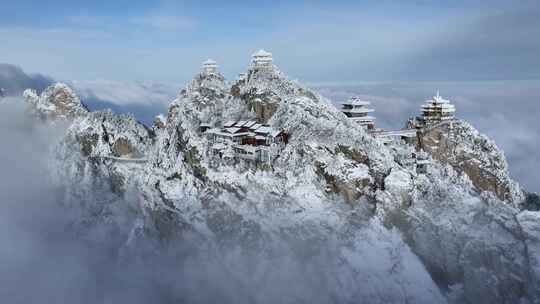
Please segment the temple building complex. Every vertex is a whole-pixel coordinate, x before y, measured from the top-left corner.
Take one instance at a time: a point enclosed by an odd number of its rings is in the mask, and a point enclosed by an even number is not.
[[[267,52],[261,49],[252,55],[251,69],[256,70],[272,70],[273,68],[273,62],[272,53]]]
[[[396,149],[396,160],[403,166],[415,171],[419,174],[427,174],[430,162],[429,158],[423,147],[423,136],[434,129],[449,125],[451,130],[455,120],[455,107],[450,101],[442,98],[437,90],[436,95],[421,106],[421,115],[409,120],[405,128],[398,130],[386,130],[375,127],[375,118],[372,114],[371,102],[363,100],[357,96],[353,96],[343,103],[340,111],[351,121],[359,126],[372,136],[377,138],[383,144]],[[214,162],[230,164],[270,165],[283,149],[288,141],[288,134],[280,130],[274,129],[268,125],[263,124],[264,120],[227,121],[220,127],[204,122],[200,124],[199,130],[207,139],[209,144],[207,153]],[[249,74],[240,74],[237,80],[244,81],[250,77],[252,73],[263,71],[274,71],[272,54],[262,49],[252,54]],[[203,75],[218,74],[216,61],[208,59],[203,64]],[[409,152],[412,148],[417,152]]]
[[[242,161],[254,164],[270,164],[273,159],[278,156],[280,152],[288,142],[288,134],[280,130],[277,130],[267,125],[263,125],[254,121],[247,120],[245,121],[229,121],[223,124],[222,128],[214,128],[204,129],[204,133],[209,141],[210,147],[208,154],[216,160],[224,160],[232,164]]]
[[[432,98],[431,100],[427,100],[421,109],[422,115],[420,118],[420,122],[425,126],[431,125],[446,121],[450,121],[454,119],[454,114],[456,110],[454,105],[450,103],[450,101],[445,99],[440,96],[439,91],[437,91],[437,95]]]
[[[209,59],[204,62],[203,63],[203,73],[207,75],[213,74],[217,73],[217,62],[211,59]]]
[[[364,101],[357,97],[351,97],[347,102],[342,103],[342,107],[341,111],[351,120],[360,125],[367,130],[373,130],[375,117],[367,115],[375,111],[367,107],[371,104],[369,101]]]

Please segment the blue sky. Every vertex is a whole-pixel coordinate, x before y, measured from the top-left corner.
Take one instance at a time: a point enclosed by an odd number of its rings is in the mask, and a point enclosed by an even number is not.
[[[472,0],[438,1],[232,1],[68,1],[60,0],[38,1],[20,0],[3,2],[0,14],[0,38],[5,40],[0,51],[0,62],[16,64],[31,72],[39,72],[64,80],[90,80],[97,79],[184,82],[199,70],[200,63],[209,56],[217,60],[226,76],[232,77],[246,68],[251,53],[261,47],[273,52],[277,65],[293,77],[313,83],[406,80],[474,80],[497,79],[540,79],[540,41],[540,5],[535,1]]]

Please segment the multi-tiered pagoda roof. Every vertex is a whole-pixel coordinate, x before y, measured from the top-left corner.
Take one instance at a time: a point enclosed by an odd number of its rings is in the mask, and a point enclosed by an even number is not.
[[[357,97],[353,97],[346,101],[342,103],[342,107],[341,111],[351,120],[357,123],[370,130],[374,128],[374,123],[375,117],[368,115],[370,113],[374,112],[374,110],[367,107],[371,104],[369,101],[364,101]]]
[[[445,99],[440,96],[439,92],[436,93],[438,94],[431,99],[426,101],[424,105],[423,104],[421,109],[422,113],[422,119],[424,123],[429,124],[436,123],[448,120],[451,120],[455,118],[454,114],[456,110],[454,105],[450,101]]]
[[[272,69],[273,61],[272,53],[267,52],[261,49],[252,55],[252,68],[259,70],[262,69]]]
[[[209,59],[204,62],[203,63],[203,72],[207,74],[212,74],[217,72],[217,62],[211,59]]]

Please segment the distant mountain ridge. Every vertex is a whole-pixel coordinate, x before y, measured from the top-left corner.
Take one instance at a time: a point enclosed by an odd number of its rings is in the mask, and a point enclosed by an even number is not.
[[[0,88],[4,88],[4,96],[16,96],[22,94],[23,91],[28,88],[36,90],[39,92],[43,91],[43,90],[55,81],[50,77],[38,74],[30,75],[26,74],[20,67],[14,65],[8,64],[4,64],[0,63]]]

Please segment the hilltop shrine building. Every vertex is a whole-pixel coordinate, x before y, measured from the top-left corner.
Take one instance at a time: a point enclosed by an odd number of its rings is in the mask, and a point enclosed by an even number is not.
[[[273,68],[273,62],[272,53],[267,52],[261,49],[252,55],[252,59],[251,66],[253,70],[272,70]]]
[[[351,97],[347,102],[342,103],[342,107],[341,111],[351,120],[359,124],[363,127],[368,130],[373,130],[375,117],[367,115],[370,113],[374,112],[374,110],[367,107],[371,104],[369,101],[364,101],[357,97]]]
[[[211,59],[209,59],[204,62],[203,63],[203,73],[208,75],[211,74],[215,74],[217,71],[217,62]]]
[[[431,125],[442,122],[454,120],[455,116],[454,115],[456,110],[454,105],[450,103],[450,101],[445,99],[441,97],[437,90],[437,95],[432,98],[431,100],[427,100],[421,109],[422,115],[419,120],[426,126]]]

